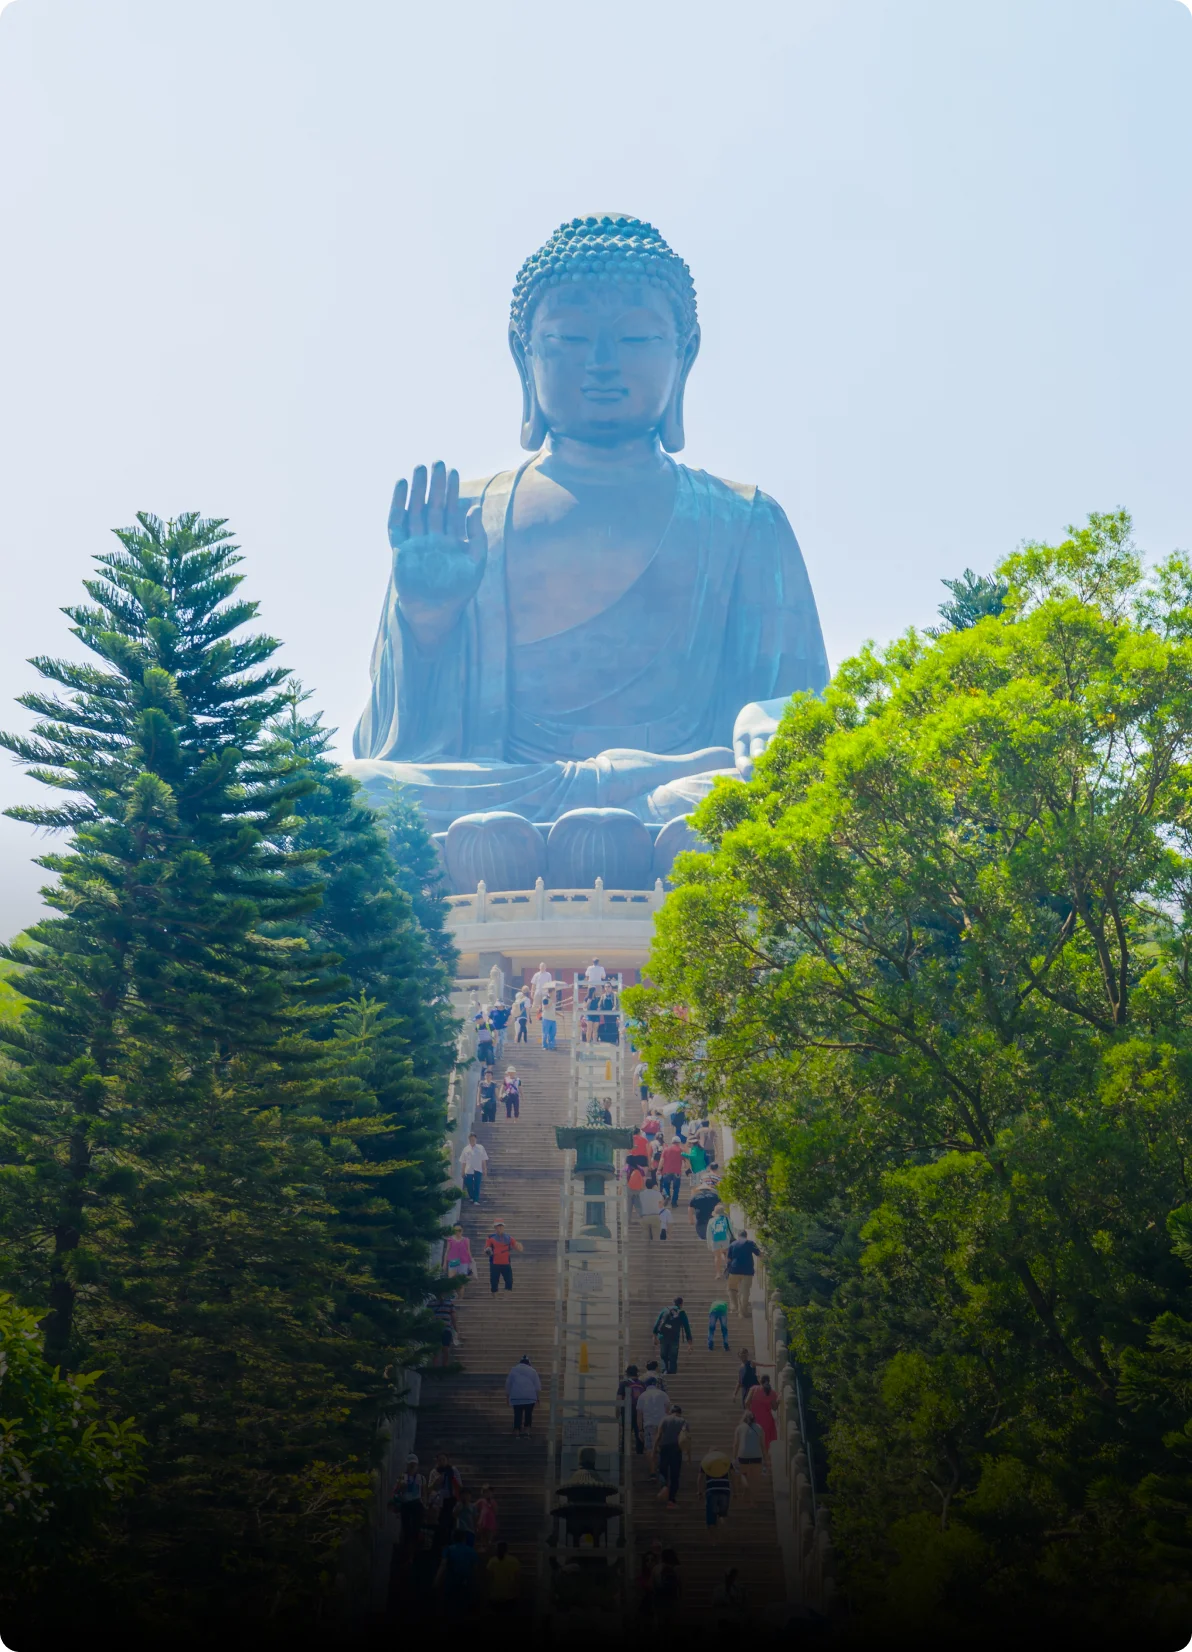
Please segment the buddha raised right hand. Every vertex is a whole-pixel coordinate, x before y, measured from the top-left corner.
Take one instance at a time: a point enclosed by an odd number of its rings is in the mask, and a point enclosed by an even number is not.
[[[420,644],[431,647],[445,637],[479,587],[488,553],[478,504],[468,509],[459,502],[459,473],[436,460],[431,470],[428,490],[426,466],[417,466],[408,485],[404,478],[396,484],[388,524],[389,539],[394,553],[394,579],[402,613]]]

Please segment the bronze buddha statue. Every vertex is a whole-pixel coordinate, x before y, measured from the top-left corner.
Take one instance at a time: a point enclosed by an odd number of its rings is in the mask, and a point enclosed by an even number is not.
[[[780,506],[757,488],[688,469],[670,457],[684,446],[683,396],[701,341],[690,272],[653,227],[621,213],[571,219],[523,266],[515,286],[508,339],[522,385],[522,445],[531,455],[520,467],[464,484],[440,462],[397,483],[389,525],[393,567],[373,656],[371,699],[356,729],[351,770],[374,796],[387,795],[396,780],[419,802],[433,830],[483,846],[456,869],[457,883],[488,866],[505,887],[524,887],[536,857],[533,834],[577,811],[619,811],[642,837],[686,815],[719,774],[747,773],[790,693],[823,689],[828,670],[815,603],[796,539]]]

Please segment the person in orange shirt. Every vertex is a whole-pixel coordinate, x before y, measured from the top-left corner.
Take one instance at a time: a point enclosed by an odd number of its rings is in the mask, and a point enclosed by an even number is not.
[[[628,1171],[627,1184],[629,1192],[629,1214],[641,1216],[642,1212],[640,1195],[645,1183],[645,1179],[642,1169],[634,1164],[630,1164]]]
[[[522,1251],[524,1246],[511,1235],[507,1234],[503,1220],[497,1219],[487,1239],[485,1249],[489,1259],[491,1293],[496,1296],[500,1284],[503,1280],[506,1291],[513,1290],[511,1258],[513,1251]]]

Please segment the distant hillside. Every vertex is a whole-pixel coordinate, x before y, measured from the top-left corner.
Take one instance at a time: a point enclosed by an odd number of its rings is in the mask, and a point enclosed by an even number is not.
[[[14,1021],[19,1017],[26,1001],[16,989],[13,983],[20,973],[19,967],[5,960],[0,960],[0,1021]]]

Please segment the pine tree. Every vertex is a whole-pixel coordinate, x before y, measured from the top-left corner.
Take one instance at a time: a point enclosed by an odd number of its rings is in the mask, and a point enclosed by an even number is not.
[[[971,568],[966,568],[960,578],[940,581],[951,593],[951,599],[939,605],[938,611],[944,622],[944,626],[928,630],[930,636],[939,636],[950,630],[963,630],[971,628],[983,618],[1000,615],[1004,611],[1010,588],[1007,580],[995,575],[976,576]]]
[[[412,901],[415,915],[441,968],[441,980],[448,985],[455,972],[458,954],[447,930],[445,897],[447,890],[443,865],[419,809],[404,793],[400,785],[395,784],[393,797],[384,814],[392,857],[398,869],[399,881]]]
[[[453,1196],[447,1186],[442,1146],[446,1125],[446,1080],[454,1061],[454,1028],[448,1001],[450,981],[442,956],[455,956],[427,882],[437,858],[420,816],[402,820],[401,864],[390,851],[396,841],[353,779],[338,769],[326,754],[333,734],[301,709],[306,696],[294,685],[286,712],[274,725],[274,735],[310,785],[295,807],[296,824],[286,843],[302,863],[296,879],[319,878],[321,904],[285,931],[306,941],[346,986],[315,1035],[336,1040],[360,1081],[360,1090],[328,1113],[343,1131],[354,1131],[351,1148],[342,1147],[338,1200],[343,1240],[366,1250],[378,1278],[411,1308],[420,1304],[432,1283],[427,1271],[428,1251]]]
[[[234,600],[238,555],[223,524],[188,515],[169,525],[142,514],[136,527],[117,533],[122,549],[96,558],[100,576],[84,583],[93,605],[68,608],[73,631],[98,664],[35,658],[37,671],[68,694],[29,693],[20,702],[41,718],[31,736],[0,735],[0,743],[30,763],[32,776],[68,796],[57,806],[20,805],[7,811],[13,818],[72,834],[69,850],[39,860],[57,879],[42,894],[59,915],[34,925],[9,958],[22,964],[21,991],[32,1002],[18,1023],[0,1022],[0,1046],[11,1060],[0,1075],[0,1095],[6,1095],[0,1149],[5,1164],[3,1240],[25,1292],[47,1301],[46,1350],[57,1361],[74,1357],[80,1291],[96,1264],[87,1239],[98,1212],[136,1178],[121,1156],[130,1115],[115,1074],[125,1038],[267,1042],[285,1019],[290,959],[258,927],[318,903],[318,888],[299,889],[287,878],[294,862],[272,842],[305,782],[257,737],[279,706],[284,670],[268,663],[279,645],[269,636],[232,637],[255,613],[255,604]]]
[[[133,1417],[145,1440],[145,1482],[92,1585],[153,1630],[326,1610],[345,1534],[361,1521],[379,1420],[393,1401],[389,1371],[417,1331],[427,1245],[440,1213],[444,1011],[426,1002],[440,983],[377,826],[327,760],[268,726],[293,702],[271,638],[238,635],[256,606],[236,599],[238,554],[220,522],[141,516],[87,586],[93,605],[66,611],[97,663],[35,662],[66,694],[25,696],[40,720],[32,736],[2,737],[66,802],[12,813],[71,835],[66,852],[44,856],[55,912],[7,954],[19,965],[23,1015],[0,1025],[0,1276],[26,1303],[49,1304],[44,1343],[55,1364],[100,1363],[108,1408]],[[69,1619],[80,1595],[60,1592],[37,1608]]]

